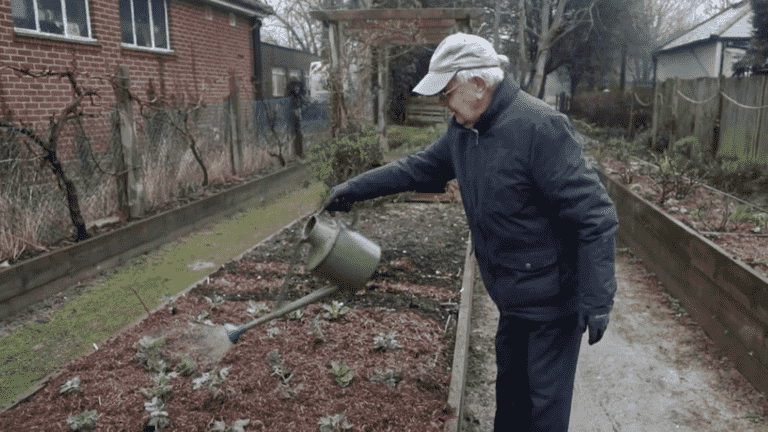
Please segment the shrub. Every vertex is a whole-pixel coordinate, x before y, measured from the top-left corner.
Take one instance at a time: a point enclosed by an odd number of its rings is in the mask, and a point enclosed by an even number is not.
[[[349,127],[335,138],[311,147],[306,154],[314,177],[325,184],[329,188],[345,181],[372,168],[382,165],[383,161],[383,156],[378,136],[373,126],[350,123]]]
[[[617,91],[604,92],[600,91],[594,92],[586,92],[578,94],[573,98],[572,107],[572,114],[583,118],[590,123],[598,124],[603,127],[620,127],[626,129],[629,125],[630,104],[629,95],[625,95]]]

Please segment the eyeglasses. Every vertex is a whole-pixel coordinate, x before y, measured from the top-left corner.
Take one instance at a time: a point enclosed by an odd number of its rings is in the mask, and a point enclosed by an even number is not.
[[[445,102],[450,98],[450,94],[455,90],[462,84],[460,83],[459,83],[449,90],[445,90],[445,89],[438,94],[438,98],[439,102]]]

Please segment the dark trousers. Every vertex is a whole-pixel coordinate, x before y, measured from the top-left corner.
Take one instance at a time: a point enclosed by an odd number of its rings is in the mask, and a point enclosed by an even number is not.
[[[497,405],[494,428],[494,432],[566,432],[568,428],[573,393],[575,372],[583,329],[575,315],[549,322],[534,321],[501,315],[496,340],[496,348],[498,371],[496,390]]]

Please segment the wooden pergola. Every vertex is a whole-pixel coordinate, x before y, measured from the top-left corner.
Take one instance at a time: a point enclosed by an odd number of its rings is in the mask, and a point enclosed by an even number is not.
[[[379,132],[385,137],[386,127],[385,104],[387,91],[389,87],[389,50],[390,46],[437,44],[447,36],[458,31],[470,32],[471,20],[479,15],[482,10],[471,8],[430,8],[426,9],[376,9],[311,11],[310,15],[328,27],[331,68],[331,100],[333,116],[333,135],[342,127],[344,121],[339,114],[339,88],[334,88],[334,83],[340,83],[341,72],[341,56],[344,38],[350,38],[367,42],[378,51],[376,68],[377,72],[378,93],[374,99],[373,111],[377,113]]]

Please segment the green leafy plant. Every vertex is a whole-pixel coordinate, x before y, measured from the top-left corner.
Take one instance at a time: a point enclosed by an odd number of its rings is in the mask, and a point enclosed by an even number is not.
[[[157,397],[153,397],[150,401],[144,403],[145,410],[149,417],[147,421],[147,426],[155,427],[153,429],[162,431],[170,426],[170,420],[165,404],[161,398]]]
[[[395,388],[397,384],[402,379],[400,375],[400,371],[389,369],[383,370],[385,371],[377,370],[374,371],[368,381],[379,383],[383,383],[390,388]]]
[[[224,393],[223,387],[226,380],[229,375],[229,367],[222,368],[215,368],[208,372],[203,373],[198,377],[192,379],[191,382],[193,390],[197,390],[205,388],[211,395],[214,399],[220,396]]]
[[[349,386],[352,382],[355,376],[355,372],[345,365],[332,360],[329,362],[330,374],[334,377],[334,381],[340,386],[345,387]]]
[[[151,376],[150,378],[154,386],[150,389],[142,388],[140,390],[147,398],[160,397],[172,392],[172,385],[170,384],[170,380],[179,376],[179,373],[175,372],[168,373],[160,372]]]
[[[67,423],[72,431],[87,432],[93,431],[100,415],[96,410],[86,410],[76,415],[71,415],[67,417]]]
[[[346,130],[339,133],[337,137],[326,142],[311,146],[307,153],[307,158],[314,177],[325,184],[329,188],[383,163],[383,156],[377,132],[372,125],[350,122]]]
[[[387,333],[381,333],[373,338],[374,350],[379,351],[395,350],[402,347],[397,338],[398,335],[396,331],[392,331]]]
[[[250,419],[237,419],[231,426],[227,426],[224,421],[214,421],[211,429],[206,432],[245,432],[245,427],[250,424]]]
[[[192,376],[196,371],[197,366],[194,360],[189,357],[185,357],[178,362],[176,369],[180,375],[185,377]]]
[[[137,342],[137,351],[136,358],[143,367],[148,370],[162,373],[166,371],[170,366],[168,361],[165,357],[161,350],[165,343],[164,338],[160,337],[155,338],[148,336],[144,336]]]
[[[276,349],[269,352],[267,356],[268,363],[270,364],[270,374],[275,377],[282,382],[287,384],[293,376],[294,372],[287,366],[281,357],[278,350]]]
[[[753,221],[756,226],[753,231],[757,233],[768,231],[768,213],[757,213],[753,215]]]
[[[320,432],[341,432],[347,430],[352,429],[352,425],[347,421],[344,413],[341,413],[330,416],[324,417],[319,420]]]
[[[312,320],[309,325],[310,331],[315,337],[314,341],[316,345],[326,342],[326,337],[323,331],[321,322],[317,314]]]
[[[270,309],[266,302],[254,302],[253,300],[249,300],[248,305],[246,308],[246,312],[251,315],[269,313]]]
[[[59,388],[59,393],[65,396],[73,394],[81,393],[82,391],[80,378],[77,376],[68,380],[62,384]]]
[[[287,318],[293,321],[302,321],[305,315],[305,313],[302,309],[298,309],[291,312],[287,315]]]
[[[269,339],[273,339],[278,336],[282,333],[282,330],[278,327],[272,322],[267,328],[266,332]]]
[[[331,304],[323,304],[322,307],[325,311],[324,316],[327,320],[332,321],[336,321],[340,319],[346,315],[350,310],[350,308],[346,306],[341,302],[333,300]]]

